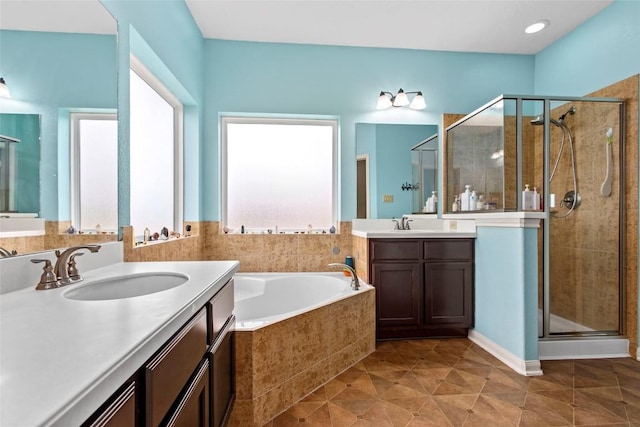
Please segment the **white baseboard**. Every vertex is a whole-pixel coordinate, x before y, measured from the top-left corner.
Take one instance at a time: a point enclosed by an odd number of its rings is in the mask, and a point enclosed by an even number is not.
[[[472,329],[469,329],[468,338],[473,342],[491,354],[519,374],[527,376],[536,376],[543,375],[540,362],[539,360],[524,360],[518,357],[481,334]]]

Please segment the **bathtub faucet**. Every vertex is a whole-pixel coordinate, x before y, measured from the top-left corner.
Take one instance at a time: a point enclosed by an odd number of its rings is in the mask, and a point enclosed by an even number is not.
[[[349,270],[352,278],[351,285],[352,290],[359,290],[360,286],[359,280],[354,268],[348,265],[340,263],[331,263],[327,266],[332,267],[340,267],[345,268]]]

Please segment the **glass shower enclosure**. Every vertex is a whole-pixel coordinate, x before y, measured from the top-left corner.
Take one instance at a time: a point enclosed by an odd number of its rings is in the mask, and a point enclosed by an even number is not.
[[[533,210],[545,212],[538,238],[539,316],[539,335],[542,339],[555,338],[622,335],[624,322],[623,261],[624,233],[624,101],[620,99],[502,95],[447,128],[446,133],[444,212],[453,213],[453,201],[469,186],[483,202],[473,205],[470,210],[480,215],[490,211],[515,212]],[[540,204],[532,206],[527,190],[536,194]]]
[[[433,192],[438,190],[438,181],[437,183],[438,170],[437,166],[438,162],[437,154],[438,148],[438,134],[434,134],[417,144],[411,148],[412,170],[412,175],[413,181],[418,183],[418,191],[413,191],[413,213],[425,213],[425,203],[430,196],[432,196]]]

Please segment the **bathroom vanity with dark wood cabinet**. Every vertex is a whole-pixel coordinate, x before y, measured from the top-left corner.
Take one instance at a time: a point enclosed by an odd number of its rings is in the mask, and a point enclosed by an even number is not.
[[[376,299],[377,339],[441,337],[455,337],[466,336],[473,323],[474,240],[470,238],[395,238],[369,239],[369,276],[371,284],[376,288]]]
[[[234,299],[233,280],[230,280],[206,305],[198,310],[195,315],[136,372],[84,425],[94,427],[174,426],[195,427],[221,427],[227,419],[234,398],[232,333],[235,320],[233,315]]]

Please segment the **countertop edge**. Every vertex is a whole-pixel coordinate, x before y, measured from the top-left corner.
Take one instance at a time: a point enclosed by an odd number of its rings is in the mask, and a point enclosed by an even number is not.
[[[169,318],[159,324],[152,333],[139,341],[134,349],[124,352],[116,363],[98,375],[89,387],[80,388],[74,396],[65,404],[59,407],[53,412],[43,415],[39,425],[46,426],[59,426],[80,425],[85,421],[104,403],[130,378],[194,315],[202,308],[239,269],[239,261],[221,261],[229,263],[229,267],[212,277],[208,283],[203,282],[202,288],[198,291]],[[121,263],[125,264],[150,264],[148,263]]]
[[[453,239],[458,238],[476,238],[476,232],[440,231],[430,231],[432,230],[424,231],[420,230],[398,231],[371,231],[353,230],[351,235],[364,238],[376,238],[399,239],[408,239],[413,238],[424,239],[449,238]]]

